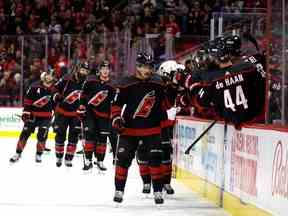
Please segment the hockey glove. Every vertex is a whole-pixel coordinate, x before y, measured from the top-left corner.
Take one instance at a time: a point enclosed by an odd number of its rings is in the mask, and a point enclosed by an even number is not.
[[[79,119],[82,121],[85,119],[86,115],[86,107],[84,105],[80,105],[76,112]]]
[[[120,116],[116,116],[118,117],[113,118],[112,123],[112,127],[118,131],[119,132],[121,132],[124,128],[124,121]]]
[[[32,116],[31,112],[25,111],[24,110],[21,116],[22,121],[25,123],[32,120]]]
[[[177,111],[177,107],[173,107],[166,111],[167,113],[167,115],[169,120],[173,120],[173,122],[176,118]]]

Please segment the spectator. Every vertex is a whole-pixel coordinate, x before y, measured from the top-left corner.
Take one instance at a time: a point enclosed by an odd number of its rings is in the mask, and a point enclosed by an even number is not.
[[[175,11],[176,3],[175,5],[175,0],[164,0],[165,8],[167,13],[169,14],[173,14]]]
[[[1,76],[0,85],[0,104],[6,106],[14,106],[16,102],[17,98],[17,96],[19,93],[20,92],[16,90],[18,90],[19,86],[16,85],[16,82],[14,78],[14,75],[11,70],[7,70],[5,71],[4,72],[2,78]]]
[[[25,73],[25,79],[32,80],[36,77],[38,73],[46,67],[43,58],[49,56],[47,61],[48,65],[56,67],[58,62],[62,61],[64,56],[65,61],[70,61],[77,62],[90,56],[94,56],[94,64],[107,58],[114,62],[112,69],[118,70],[120,65],[124,65],[129,47],[124,44],[132,41],[132,45],[140,49],[153,49],[154,57],[159,58],[167,58],[163,54],[168,53],[168,46],[172,57],[179,48],[184,50],[194,45],[194,41],[181,40],[173,40],[181,34],[196,35],[207,35],[210,19],[213,12],[225,11],[239,14],[243,7],[265,7],[265,0],[214,0],[210,1],[206,0],[187,1],[183,0],[129,0],[129,4],[119,7],[113,8],[120,1],[96,0],[33,0],[25,1],[21,0],[5,1],[0,1],[0,32],[16,35],[39,34],[41,36],[19,37],[15,40],[4,40],[4,45],[1,45],[3,36],[0,37],[0,54],[2,47],[5,53],[9,53],[7,60],[0,62],[0,67],[11,70],[13,74],[20,72],[20,64],[23,57],[23,69]],[[35,56],[40,60],[40,67],[34,61]],[[47,41],[44,34],[52,34]],[[22,54],[21,46],[24,41],[24,49]],[[46,51],[46,42],[48,42],[48,55]],[[142,40],[144,36],[149,36],[149,39]],[[121,34],[121,30],[125,30],[125,34]],[[62,34],[76,34],[74,35],[64,35]],[[172,37],[169,41],[168,35]]]
[[[57,20],[56,16],[54,16],[51,18],[51,22],[48,28],[48,33],[52,34],[61,33],[62,31],[62,27],[61,25]]]
[[[41,22],[38,27],[38,29],[37,27],[34,31],[34,33],[45,34],[49,31],[47,31],[47,27],[45,23],[46,22]]]
[[[168,23],[166,25],[166,33],[168,33],[172,35],[174,37],[180,37],[180,29],[178,23],[176,21],[175,15],[169,15]]]

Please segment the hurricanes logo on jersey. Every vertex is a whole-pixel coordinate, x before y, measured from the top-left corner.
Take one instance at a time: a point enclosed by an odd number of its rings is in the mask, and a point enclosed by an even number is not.
[[[49,103],[51,96],[49,95],[45,95],[47,96],[44,96],[34,102],[32,105],[39,108],[43,107],[47,104]]]
[[[140,117],[147,118],[151,112],[152,109],[155,103],[155,91],[150,91],[152,92],[147,93],[143,98],[139,104],[133,116],[134,120],[136,117]]]
[[[90,104],[94,106],[98,106],[100,104],[107,98],[108,94],[108,90],[101,90],[103,91],[99,91],[94,97],[89,100],[88,104]]]
[[[76,101],[80,99],[81,90],[75,90],[73,91],[67,96],[66,97],[64,100],[64,102],[69,103],[67,104],[72,104]]]

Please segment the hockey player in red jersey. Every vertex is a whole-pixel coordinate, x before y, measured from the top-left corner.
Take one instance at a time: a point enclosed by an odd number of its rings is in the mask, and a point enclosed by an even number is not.
[[[94,74],[88,76],[82,88],[81,98],[80,102],[80,106],[77,112],[83,121],[85,130],[85,147],[84,147],[86,159],[86,163],[83,168],[83,170],[88,170],[92,168],[92,157],[94,152],[97,160],[96,165],[101,170],[105,172],[106,168],[103,163],[105,156],[106,149],[107,143],[107,138],[110,134],[111,130],[111,121],[110,117],[111,109],[111,103],[115,96],[115,91],[111,84],[110,77],[110,67],[108,61],[103,61],[99,66],[98,71]]]
[[[66,134],[69,126],[68,143],[66,148],[65,159],[65,164],[68,168],[72,166],[72,162],[76,148],[76,145],[78,141],[78,137],[80,133],[80,121],[77,115],[76,110],[79,108],[80,96],[83,83],[89,73],[89,66],[87,62],[85,62],[78,65],[74,67],[72,73],[66,75],[58,81],[55,85],[56,92],[54,95],[54,99],[57,104],[55,111],[55,118],[53,126],[54,130],[56,134],[55,139],[56,163],[57,168],[61,166],[64,155],[65,144],[64,143],[66,139]]]
[[[24,107],[23,112],[21,117],[24,123],[23,129],[21,132],[17,145],[16,149],[16,153],[10,160],[11,163],[18,161],[21,155],[30,136],[34,131],[37,126],[38,130],[37,137],[36,158],[35,159],[38,164],[42,161],[41,156],[44,151],[49,129],[51,121],[54,104],[52,98],[52,93],[51,89],[54,82],[54,79],[52,74],[48,72],[43,72],[41,75],[40,80],[32,84],[27,91],[24,97]]]
[[[115,190],[114,202],[122,202],[123,198],[124,190],[130,165],[135,156],[135,154],[140,142],[143,150],[148,153],[148,164],[151,175],[154,194],[154,200],[156,204],[162,204],[164,201],[162,195],[162,172],[160,167],[162,155],[160,134],[161,132],[161,128],[160,124],[162,119],[163,110],[162,105],[164,97],[163,86],[162,80],[157,76],[153,75],[153,68],[154,64],[151,56],[143,53],[137,55],[136,66],[136,71],[135,75],[126,77],[119,82],[118,86],[120,90],[116,100],[112,107],[112,126],[120,131],[120,138],[118,146],[115,174]],[[121,110],[126,103],[126,107],[121,118]]]

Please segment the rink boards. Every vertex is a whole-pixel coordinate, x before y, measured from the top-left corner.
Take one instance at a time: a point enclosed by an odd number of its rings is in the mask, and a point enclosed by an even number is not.
[[[3,137],[18,137],[22,129],[23,125],[23,121],[21,120],[21,116],[23,108],[19,108],[0,108],[0,136]],[[49,133],[49,138],[50,138],[54,137],[54,133]],[[36,138],[35,134],[32,134],[32,138]],[[50,128],[50,131],[52,131],[52,128]]]
[[[191,188],[224,208],[234,215],[244,216],[249,215],[287,215],[288,203],[288,130],[264,127],[260,125],[255,125],[244,128],[240,131],[235,130],[233,126],[228,125],[226,134],[227,140],[224,146],[224,124],[220,122],[214,125],[211,129],[192,150],[189,155],[183,154],[187,148],[211,122],[209,121],[205,122],[198,119],[179,117],[174,132],[174,160],[176,177]]]

